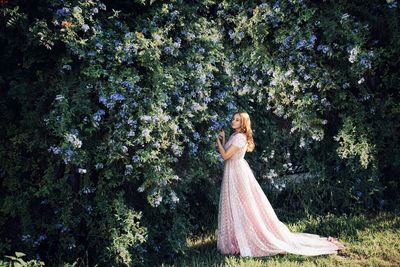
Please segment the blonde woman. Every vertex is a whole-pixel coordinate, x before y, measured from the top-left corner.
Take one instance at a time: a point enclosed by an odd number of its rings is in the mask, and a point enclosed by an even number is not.
[[[244,158],[246,152],[253,152],[254,146],[253,135],[249,115],[245,112],[236,112],[233,117],[231,125],[234,132],[226,143],[223,128],[219,134],[217,141],[218,150],[224,160],[224,171],[219,202],[217,238],[217,249],[223,254],[237,254],[255,257],[289,253],[312,256],[317,255],[337,253],[337,251],[344,248],[343,244],[331,237],[327,238],[312,234],[304,233],[292,233],[277,217],[266,196],[254,176],[247,162]]]

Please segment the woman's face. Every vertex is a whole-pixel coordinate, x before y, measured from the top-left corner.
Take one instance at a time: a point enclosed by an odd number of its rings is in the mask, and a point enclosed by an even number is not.
[[[231,123],[231,127],[234,129],[239,129],[240,127],[240,116],[239,114],[235,114],[233,118]]]

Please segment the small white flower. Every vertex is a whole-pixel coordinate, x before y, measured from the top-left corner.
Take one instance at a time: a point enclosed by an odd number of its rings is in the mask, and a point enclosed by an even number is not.
[[[75,134],[68,133],[66,136],[67,141],[71,143],[75,148],[80,148],[82,145],[82,141],[80,140],[79,139]]]
[[[82,168],[78,168],[78,172],[81,173],[87,173],[87,170]]]
[[[269,156],[269,158],[274,158],[275,150],[271,150],[271,152]]]
[[[144,191],[144,187],[142,186],[141,186],[136,190],[139,192],[143,192]]]
[[[179,202],[179,199],[174,191],[171,191],[170,194],[172,202],[176,203]]]
[[[299,148],[300,146],[301,148],[305,146],[305,141],[303,137],[301,137],[300,140]]]
[[[196,111],[202,110],[202,107],[199,103],[195,102],[194,104],[193,102],[192,108],[195,112]]]
[[[128,137],[132,137],[135,136],[135,131],[131,129],[128,133]]]
[[[353,63],[357,60],[357,57],[359,53],[359,48],[357,47],[353,48],[352,48],[350,52],[349,60],[352,64]]]
[[[171,178],[174,180],[181,180],[181,178],[177,175],[175,175]]]
[[[64,99],[65,97],[62,95],[56,95],[56,98],[54,98],[58,101],[60,101]]]

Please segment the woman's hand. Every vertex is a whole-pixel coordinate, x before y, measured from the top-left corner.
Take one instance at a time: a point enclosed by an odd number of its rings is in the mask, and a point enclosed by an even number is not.
[[[225,134],[224,129],[221,128],[221,129],[218,135],[216,144],[218,148],[218,146],[219,144],[223,146],[225,143]]]
[[[222,127],[219,133],[219,139],[220,137],[222,141],[223,140],[225,139],[225,133],[223,128]]]
[[[223,145],[221,143],[221,138],[219,135],[216,139],[216,144],[218,148],[219,144]]]

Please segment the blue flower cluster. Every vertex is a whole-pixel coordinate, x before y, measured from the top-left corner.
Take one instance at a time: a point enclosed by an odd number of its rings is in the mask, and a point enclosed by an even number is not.
[[[63,159],[65,164],[68,164],[72,159],[73,154],[74,156],[74,151],[69,148],[68,147],[65,151],[64,149],[63,155]]]
[[[121,101],[125,100],[125,98],[122,94],[118,93],[113,93],[110,97],[110,99],[117,101]]]
[[[315,43],[315,42],[317,38],[314,34],[311,34],[308,40],[304,39],[299,40],[296,45],[296,49],[298,50],[303,48],[312,49],[314,47]],[[285,45],[287,46],[288,45],[285,41]],[[286,39],[285,40],[286,42]]]
[[[60,154],[61,150],[59,147],[55,146],[49,146],[51,147],[47,150],[50,152],[51,152],[56,155]]]
[[[129,164],[125,166],[125,171],[124,175],[126,176],[132,174],[133,168],[133,166]]]
[[[70,14],[70,9],[65,7],[63,7],[61,8],[56,11],[56,15],[60,17],[62,17],[66,16]]]
[[[70,71],[72,69],[70,65],[66,64],[67,65],[63,65],[62,68],[62,69],[66,71]]]
[[[317,46],[317,51],[322,51],[322,53],[330,55],[329,54],[330,50],[331,51],[329,47],[325,45],[320,44],[320,45]]]
[[[123,87],[127,89],[129,93],[137,93],[141,92],[142,88],[139,86],[132,83],[131,81],[125,80],[126,81],[122,81],[121,84]]]
[[[99,102],[101,103],[109,109],[113,109],[115,105],[115,102],[120,102],[125,100],[126,99],[125,96],[120,93],[116,92],[118,93],[115,93],[111,94],[109,99],[103,95],[99,96]]]
[[[82,190],[83,193],[86,194],[90,194],[95,192],[96,191],[96,187],[92,186],[87,186],[89,187],[86,187],[83,189]]]
[[[234,32],[234,31],[230,29],[228,32],[230,39],[232,39],[236,45],[237,44],[240,43],[243,38],[245,37],[245,33],[242,31],[238,32]]]
[[[105,115],[105,111],[102,109],[98,110],[93,116],[93,125],[96,127],[100,126],[99,125],[99,123],[104,115]]]
[[[47,235],[45,234],[40,234],[34,243],[35,248],[36,246],[40,245],[40,243],[46,239],[47,239]]]

